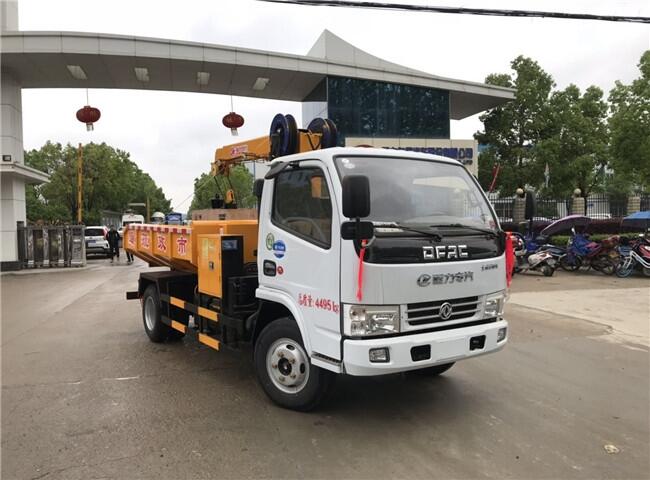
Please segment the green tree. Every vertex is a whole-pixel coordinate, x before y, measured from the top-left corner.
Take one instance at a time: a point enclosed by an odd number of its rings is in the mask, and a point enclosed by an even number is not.
[[[608,97],[611,105],[611,113],[610,120],[612,164],[616,176],[626,179],[629,183],[646,190],[650,190],[650,50],[646,50],[643,54],[638,65],[641,73],[640,77],[627,86],[618,81]]]
[[[603,188],[609,158],[608,153],[609,135],[607,123],[608,104],[603,99],[603,91],[597,87],[591,86],[582,94],[577,86],[569,85],[565,90],[553,92],[549,101],[547,138],[542,138],[535,147],[535,163],[531,166],[538,176],[536,181],[529,184],[554,197],[567,197],[577,186],[585,197],[594,191]],[[543,170],[548,163],[551,177],[547,189],[544,184]]]
[[[530,166],[534,156],[533,146],[546,136],[549,129],[548,103],[551,90],[555,85],[551,76],[542,69],[538,63],[527,57],[519,56],[511,64],[514,74],[491,74],[486,79],[486,83],[515,89],[515,99],[491,110],[479,117],[484,125],[484,130],[476,133],[475,137],[480,143],[489,146],[481,155],[479,166],[479,180],[482,186],[487,189],[492,181],[492,169],[497,162],[501,167],[496,187],[505,194],[511,194],[516,188],[538,183],[541,172]]]
[[[91,143],[83,146],[83,220],[86,225],[100,222],[100,210],[124,211],[130,202],[146,203],[148,197],[152,209],[167,212],[170,208],[170,203],[151,177],[138,168],[127,152],[102,144]],[[50,222],[72,222],[76,220],[77,202],[77,161],[78,149],[69,144],[64,147],[59,143],[47,142],[41,149],[25,152],[25,164],[50,174],[50,182],[39,186],[28,186],[26,191],[27,211],[28,220],[33,221],[41,219]]]
[[[219,175],[213,177],[208,173],[204,173],[194,181],[194,196],[189,211],[190,214],[194,210],[211,208],[211,200],[217,196],[224,198],[226,191],[232,187],[235,193],[235,197],[238,207],[243,208],[254,208],[256,199],[253,193],[253,176],[247,168],[241,164],[232,168],[230,172],[229,178]]]

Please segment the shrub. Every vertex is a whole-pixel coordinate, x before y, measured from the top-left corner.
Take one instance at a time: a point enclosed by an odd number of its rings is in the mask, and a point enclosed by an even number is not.
[[[621,225],[621,219],[615,218],[614,219],[592,220],[586,231],[592,234],[607,234],[611,235],[620,233]]]
[[[611,237],[613,235],[619,235],[631,238],[636,238],[640,232],[622,232],[624,233],[606,234],[590,234],[589,237],[590,241],[600,242],[607,238]],[[566,247],[568,241],[571,235],[558,235],[550,238],[549,243],[557,246]]]

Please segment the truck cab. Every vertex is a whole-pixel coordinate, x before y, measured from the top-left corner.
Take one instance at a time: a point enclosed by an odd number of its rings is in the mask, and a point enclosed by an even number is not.
[[[367,148],[332,148],[275,160],[264,183],[260,212],[258,261],[259,281],[257,298],[287,307],[300,330],[305,350],[314,365],[334,372],[355,375],[377,375],[426,368],[495,351],[506,345],[507,322],[502,318],[506,284],[504,253],[505,240],[491,207],[474,178],[455,160],[412,152]],[[368,202],[369,210],[358,225],[370,224],[373,237],[358,241],[343,238],[342,231],[355,226],[356,219],[347,217],[344,202]],[[363,199],[344,191],[346,179],[366,177],[370,198]]]
[[[171,271],[144,272],[140,276],[138,292],[127,292],[127,298],[141,298],[145,331],[152,341],[163,341],[197,331],[199,342],[218,350],[223,345],[235,348],[247,343],[253,346],[256,375],[265,393],[280,406],[304,411],[316,407],[331,389],[337,375],[370,376],[415,370],[435,376],[449,369],[455,362],[500,350],[507,342],[507,323],[502,316],[506,290],[506,237],[479,184],[458,161],[438,156],[398,150],[334,147],[283,156],[272,161],[264,179],[256,182],[255,192],[259,200],[258,220],[194,221],[190,227],[130,225],[125,247],[152,265],[167,265]]]

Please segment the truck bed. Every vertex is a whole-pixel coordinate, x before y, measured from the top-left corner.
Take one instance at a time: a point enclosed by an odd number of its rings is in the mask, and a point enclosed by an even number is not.
[[[172,269],[195,273],[198,267],[198,236],[206,234],[241,235],[244,239],[244,263],[256,262],[258,235],[258,220],[225,220],[223,221],[194,221],[191,226],[139,224],[133,224],[125,227],[123,244],[125,249],[152,266],[165,266]]]

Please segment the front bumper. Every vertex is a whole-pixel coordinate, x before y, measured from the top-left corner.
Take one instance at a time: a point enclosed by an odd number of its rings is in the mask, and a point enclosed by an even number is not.
[[[365,339],[361,340],[345,339],[343,343],[343,364],[345,373],[358,376],[367,376],[388,374],[429,367],[436,365],[452,362],[500,350],[507,344],[507,338],[497,343],[497,330],[508,326],[507,321],[500,319],[495,322],[463,328],[375,339]],[[369,359],[369,349],[384,347],[389,348],[390,360],[384,363],[371,363]],[[410,349],[430,344],[431,354],[429,359],[413,361]],[[485,336],[484,346],[470,351],[470,338]]]
[[[104,253],[109,254],[110,250],[108,243],[104,244],[100,244],[94,243],[96,244],[86,244],[86,253]]]

